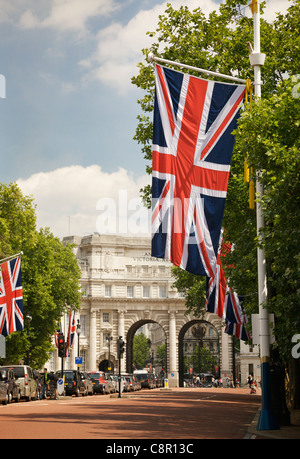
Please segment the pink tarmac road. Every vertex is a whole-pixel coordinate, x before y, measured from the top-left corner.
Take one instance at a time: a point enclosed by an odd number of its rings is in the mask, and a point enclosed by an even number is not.
[[[23,401],[5,406],[0,406],[0,439],[143,439],[147,440],[158,439],[164,440],[175,439],[240,439],[244,437],[261,404],[260,390],[256,395],[250,395],[249,389],[229,389],[179,388],[170,390],[157,389],[153,390],[141,390],[121,399],[108,396],[97,395],[86,397],[67,397],[56,401],[46,400],[27,402]]]

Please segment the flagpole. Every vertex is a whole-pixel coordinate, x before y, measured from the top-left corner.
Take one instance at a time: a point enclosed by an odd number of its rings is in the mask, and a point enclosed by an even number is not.
[[[20,253],[16,254],[0,260],[0,264],[1,263],[6,261],[17,257],[23,255],[23,254],[22,250]]]
[[[171,65],[199,72],[201,73],[205,73],[212,76],[217,76],[217,77],[226,79],[246,84],[246,80],[238,78],[233,76],[207,70],[191,66],[181,63],[161,58],[156,57],[152,54],[154,53],[149,53],[147,58],[149,63],[154,61]]]
[[[259,419],[257,426],[257,430],[275,430],[279,428],[277,422],[274,417],[271,406],[270,367],[270,340],[269,317],[268,309],[264,306],[267,300],[267,286],[266,265],[265,248],[261,245],[262,241],[261,229],[265,226],[261,203],[256,203],[257,233],[259,244],[257,251],[258,279],[259,320],[260,328],[260,353],[261,375],[262,399],[262,406]],[[261,66],[264,64],[265,56],[260,49],[260,15],[259,0],[252,0],[251,7],[253,15],[254,43],[254,48],[253,53],[250,45],[250,62],[254,70],[254,94],[256,98],[261,98]],[[256,185],[256,193],[258,197],[263,195],[264,191],[263,185],[260,180],[261,174],[259,170]]]

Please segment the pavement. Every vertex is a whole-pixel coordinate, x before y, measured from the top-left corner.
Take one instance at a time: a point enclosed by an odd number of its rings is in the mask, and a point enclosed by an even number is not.
[[[257,426],[261,409],[259,409],[256,414],[248,428],[248,432],[244,437],[244,439],[300,439],[300,426],[293,425],[287,426],[282,426],[277,430],[257,430]],[[135,396],[128,394],[123,394],[122,397],[125,398],[135,398]],[[232,389],[233,393],[239,392],[244,393],[247,391],[241,390]],[[257,395],[261,396],[261,391],[259,388],[257,391]],[[113,397],[118,397],[118,393],[110,396]],[[168,391],[165,389],[161,389],[162,392]],[[220,389],[217,389],[216,392],[220,391]],[[172,388],[167,390],[172,391]]]
[[[263,430],[257,431],[257,425],[259,418],[260,413],[260,409],[259,409],[251,424],[248,429],[248,432],[244,438],[249,439],[279,439],[283,440],[292,439],[300,439],[300,426],[293,425],[287,426],[282,426],[277,430]]]

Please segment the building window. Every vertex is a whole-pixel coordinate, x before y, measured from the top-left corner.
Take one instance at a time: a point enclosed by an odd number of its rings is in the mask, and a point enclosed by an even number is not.
[[[109,313],[103,313],[103,322],[105,323],[109,323],[110,322],[109,317]]]
[[[109,285],[105,285],[105,297],[111,297],[111,286]]]
[[[86,371],[86,351],[81,349],[80,351],[80,355],[82,358],[82,362],[81,369],[82,371]]]
[[[149,298],[150,296],[150,286],[143,286],[143,298]]]
[[[133,298],[134,294],[134,287],[132,286],[127,286],[127,297],[129,298]]]
[[[86,336],[86,316],[84,315],[80,315],[80,334],[81,332],[80,336]]]
[[[167,294],[166,296],[166,287],[164,286],[159,286],[159,297],[162,298],[166,298]]]

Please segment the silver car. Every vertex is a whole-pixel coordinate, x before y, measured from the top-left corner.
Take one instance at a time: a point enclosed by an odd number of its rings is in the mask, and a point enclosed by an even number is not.
[[[11,365],[7,366],[4,366],[0,368],[6,370],[12,369],[14,372],[15,379],[20,388],[20,392],[21,398],[25,398],[27,401],[34,400],[38,399],[38,390],[36,381],[33,375],[33,371],[30,366],[26,365]]]
[[[92,395],[94,394],[94,390],[93,383],[89,375],[85,372],[80,372],[81,378],[84,384],[86,391],[86,395]]]

